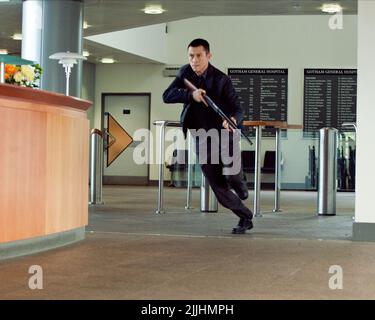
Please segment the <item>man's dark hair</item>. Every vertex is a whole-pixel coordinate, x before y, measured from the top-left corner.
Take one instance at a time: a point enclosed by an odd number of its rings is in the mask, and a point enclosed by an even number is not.
[[[207,54],[208,53],[210,52],[210,46],[208,42],[208,41],[205,40],[200,38],[197,38],[190,42],[190,43],[187,48],[192,47],[194,47],[203,46]]]

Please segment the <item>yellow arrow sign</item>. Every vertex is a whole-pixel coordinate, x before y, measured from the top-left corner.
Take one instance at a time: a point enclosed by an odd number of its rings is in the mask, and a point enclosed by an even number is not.
[[[122,126],[108,113],[108,131],[109,135],[107,139],[107,145],[109,146],[107,149],[107,167],[110,166],[113,161],[133,142],[132,138]],[[110,136],[115,138],[110,142]]]

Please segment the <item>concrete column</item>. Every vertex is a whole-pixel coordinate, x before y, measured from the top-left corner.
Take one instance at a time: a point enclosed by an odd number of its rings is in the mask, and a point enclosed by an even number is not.
[[[43,67],[43,72],[41,86],[43,90],[65,93],[65,74],[62,65],[59,64],[57,60],[50,60],[49,57],[52,53],[69,51],[72,52],[82,53],[83,31],[83,0],[23,0],[23,7],[22,34],[22,58],[36,61]],[[80,97],[81,95],[82,69],[82,61],[74,65],[70,79],[70,95]]]
[[[375,92],[374,88],[375,78],[375,43],[374,39],[375,29],[375,1],[371,0],[358,0],[358,83],[357,106],[357,139],[356,160],[356,190],[355,221],[353,227],[353,240],[375,241],[375,210],[374,193],[375,171],[374,165],[375,153],[374,143],[375,125]]]

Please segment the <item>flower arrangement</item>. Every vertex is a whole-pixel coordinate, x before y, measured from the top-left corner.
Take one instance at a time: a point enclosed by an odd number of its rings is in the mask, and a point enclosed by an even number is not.
[[[11,84],[19,85],[20,86],[36,88],[39,87],[39,81],[41,77],[43,71],[39,64],[29,65],[16,65],[6,64],[5,67],[5,82]]]

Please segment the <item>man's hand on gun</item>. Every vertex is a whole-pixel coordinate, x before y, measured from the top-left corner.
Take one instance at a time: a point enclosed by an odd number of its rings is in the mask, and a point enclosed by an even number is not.
[[[193,91],[192,94],[194,100],[199,103],[201,102],[205,104],[206,108],[208,106],[205,100],[204,99],[205,94],[206,96],[206,91],[202,89],[197,89]]]
[[[231,132],[235,131],[234,130],[234,128],[232,128],[229,124],[227,120],[224,120],[222,124],[223,127],[227,130]],[[231,119],[237,126],[237,122],[235,118],[233,117],[231,117]]]

